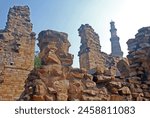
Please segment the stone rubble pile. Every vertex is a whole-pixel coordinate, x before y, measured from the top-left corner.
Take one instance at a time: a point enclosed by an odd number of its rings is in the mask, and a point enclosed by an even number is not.
[[[81,44],[79,54],[80,68],[72,68],[73,59],[73,55],[69,53],[69,48],[71,45],[68,39],[68,34],[61,32],[50,30],[45,30],[40,32],[37,39],[39,41],[38,45],[40,49],[39,57],[41,61],[41,67],[33,69],[34,55],[35,34],[32,30],[32,24],[29,16],[30,14],[28,6],[15,6],[9,10],[8,18],[5,29],[0,31],[0,100],[22,100],[26,101],[30,100],[37,101],[111,101],[109,100],[117,101],[150,100],[150,31],[150,27],[144,27],[138,30],[138,33],[136,34],[134,39],[129,39],[127,42],[129,52],[126,58],[109,55],[101,51],[101,48],[98,34],[94,30],[89,24],[82,25],[78,30],[81,38]],[[21,97],[18,99],[19,95]]]
[[[101,48],[98,34],[94,31],[94,29],[88,24],[84,24],[86,25],[81,25],[81,27],[77,30],[79,31],[79,35],[81,38],[81,44],[79,54],[78,52],[80,64],[80,68],[84,68],[85,69],[91,74],[94,76],[94,81],[97,82],[101,82],[106,80],[106,81],[111,79],[111,76],[115,76],[117,72],[117,68],[113,66],[116,66],[116,59],[111,56],[108,55],[108,54],[101,52]],[[95,79],[96,78],[98,79]]]
[[[114,101],[118,101],[145,100],[150,100],[149,92],[149,88],[150,84],[147,77],[144,81],[141,76],[137,75],[132,76],[132,66],[131,62],[132,59],[128,58],[120,59],[121,58],[112,57],[104,53],[100,52],[103,60],[103,70],[101,66],[97,66],[89,69],[85,68],[77,69],[79,68],[72,68],[73,56],[69,53],[68,53],[70,45],[68,38],[66,33],[59,32],[51,30],[41,31],[38,38],[39,42],[39,47],[41,51],[39,56],[40,56],[42,63],[42,67],[34,70],[30,73],[25,83],[25,89],[21,96],[19,100],[52,100],[56,101],[57,100],[72,101],[76,100],[91,101],[110,101],[110,100]],[[146,59],[149,59],[148,55],[149,54],[145,55]],[[81,59],[83,59],[88,55],[84,55]],[[148,51],[147,47],[142,49]],[[131,56],[131,52],[129,52],[129,57]],[[90,53],[90,49],[89,51],[84,54]],[[83,65],[84,68],[89,66]],[[148,73],[149,70],[144,70]],[[149,62],[145,65],[148,66]],[[92,50],[90,46],[88,47]],[[145,61],[142,62],[145,63]],[[128,60],[129,59],[129,63]]]
[[[68,38],[67,34],[65,33],[55,31],[51,30],[46,30],[48,31],[43,31],[39,34],[38,41],[39,39],[39,44],[38,44],[41,51],[40,53],[40,57],[42,62],[42,67],[38,69],[33,70],[29,75],[26,81],[25,86],[25,90],[22,94],[20,98],[20,100],[82,100],[86,99],[87,95],[86,94],[94,95],[96,94],[94,90],[90,88],[94,88],[96,85],[92,80],[91,76],[87,74],[86,70],[79,69],[73,68],[71,66],[73,61],[73,57],[74,56],[69,53],[68,52],[70,44],[67,38]]]

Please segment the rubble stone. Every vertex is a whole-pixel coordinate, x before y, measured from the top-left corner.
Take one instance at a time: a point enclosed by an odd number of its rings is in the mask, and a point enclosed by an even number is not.
[[[0,30],[0,100],[17,100],[20,96],[24,88],[24,82],[31,70],[33,69],[34,65],[34,53],[35,37],[35,33],[32,32],[32,24],[30,21],[30,14],[29,7],[27,6],[15,6],[11,8],[10,7],[8,15],[6,26],[4,30]]]
[[[83,25],[78,29],[81,40],[81,44],[79,53],[80,63],[80,68],[72,68],[73,59],[73,55],[69,53],[70,42],[68,40],[68,33],[60,32],[52,30],[45,30],[40,32],[38,36],[38,45],[40,49],[40,53],[39,56],[41,60],[41,67],[33,69],[34,56],[34,52],[35,34],[32,30],[32,25],[29,16],[30,14],[28,6],[15,6],[9,10],[7,24],[4,30],[0,30],[0,100],[13,100],[30,101],[28,100],[37,101],[80,101],[84,100],[97,101],[129,101],[133,100],[144,101],[150,100],[150,53],[150,27],[144,27],[138,30],[138,33],[136,34],[134,39],[129,39],[127,43],[129,52],[127,58],[122,58],[122,52],[120,47],[118,50],[120,52],[115,55],[109,55],[103,52],[101,52],[101,48],[98,34],[94,32],[94,30],[91,26],[87,24]],[[118,40],[114,23],[111,23],[111,31],[112,35],[111,39],[113,42],[113,39]],[[112,54],[115,54],[114,50]]]
[[[50,30],[45,30],[40,33],[38,38],[39,42],[39,46],[41,50],[40,53],[40,57],[42,61],[42,67],[31,72],[28,77],[25,84],[25,89],[21,96],[19,100],[56,100],[60,101],[61,100],[65,101],[69,100],[74,101],[84,100],[88,101],[103,100],[108,101],[110,100],[117,101],[146,100],[150,100],[149,93],[149,79],[143,79],[146,78],[142,75],[146,72],[150,72],[145,68],[148,68],[148,58],[144,59],[139,55],[145,53],[148,47],[143,47],[141,51],[137,50],[136,52],[135,48],[131,47],[131,51],[129,51],[129,59],[113,57],[109,55],[98,50],[101,48],[93,49],[94,43],[92,45],[88,45],[88,41],[94,41],[98,42],[98,36],[95,34],[93,29],[88,25],[82,25],[79,30],[79,33],[81,37],[81,42],[82,44],[79,52],[80,56],[80,62],[81,68],[73,68],[71,67],[73,60],[73,56],[68,52],[70,44],[67,38],[67,34],[61,32]],[[92,65],[93,61],[89,61],[90,59],[85,57],[91,53],[96,55],[99,53],[101,66],[97,66],[93,64]],[[81,53],[85,44],[92,50],[87,52]],[[134,46],[138,45],[138,42],[134,43],[134,39],[127,41],[134,44]],[[143,59],[139,62],[143,62],[142,64],[138,62],[141,58]],[[144,46],[147,44],[143,44]]]
[[[103,61],[104,61],[100,52],[101,52],[101,48],[98,34],[94,32],[94,29],[88,24],[84,24],[86,25],[81,25],[81,27],[77,30],[79,31],[79,35],[81,38],[81,44],[79,54],[78,52],[80,64],[80,68],[86,68],[84,69],[89,70],[95,68],[97,68],[98,67],[101,73],[102,72],[104,71],[104,66]]]

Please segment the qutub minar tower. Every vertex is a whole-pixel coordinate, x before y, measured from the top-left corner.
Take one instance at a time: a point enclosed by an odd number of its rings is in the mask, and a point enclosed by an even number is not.
[[[112,21],[110,23],[111,30],[110,28],[111,36],[110,40],[111,42],[111,54],[112,56],[121,57],[123,56],[123,51],[122,53],[119,41],[119,37],[117,35],[117,29],[115,27],[115,23],[116,22]]]

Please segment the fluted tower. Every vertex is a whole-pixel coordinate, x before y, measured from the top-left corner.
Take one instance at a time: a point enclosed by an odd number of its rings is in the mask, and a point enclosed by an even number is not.
[[[121,57],[123,56],[123,52],[121,51],[121,47],[119,41],[119,37],[117,35],[117,29],[115,27],[115,23],[116,22],[112,21],[110,23],[111,30],[110,28],[111,36],[110,40],[111,42],[111,54],[112,56]]]

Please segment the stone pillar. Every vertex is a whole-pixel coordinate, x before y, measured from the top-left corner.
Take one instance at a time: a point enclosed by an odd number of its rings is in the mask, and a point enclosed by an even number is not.
[[[79,31],[79,35],[81,38],[81,43],[80,50],[78,54],[80,63],[80,68],[86,68],[84,69],[89,70],[95,68],[99,66],[99,67],[104,68],[103,60],[101,52],[101,48],[98,34],[94,32],[94,29],[88,24],[84,24],[86,25],[81,25],[81,27],[77,30]]]
[[[129,39],[127,42],[129,53],[127,56],[130,64],[130,76],[133,77],[131,76],[136,76],[140,77],[143,81],[148,80],[146,79],[150,80],[150,63],[149,65],[150,59],[150,27],[144,27],[140,29],[139,29],[137,34],[136,34],[134,39]]]
[[[123,56],[123,51],[122,53],[119,41],[119,37],[117,35],[117,29],[115,27],[115,22],[111,21],[110,23],[111,29],[110,28],[111,36],[110,40],[111,42],[111,54],[112,56],[121,57]]]
[[[29,7],[27,6],[15,6],[12,8],[10,8],[8,15],[6,26],[4,30],[0,30],[0,60],[1,58],[0,65],[1,65],[0,72],[1,83],[0,84],[0,100],[17,100],[24,89],[24,82],[28,75],[31,70],[33,69],[34,65],[34,56],[35,38],[35,34],[32,30],[32,24],[30,21],[30,14]]]

